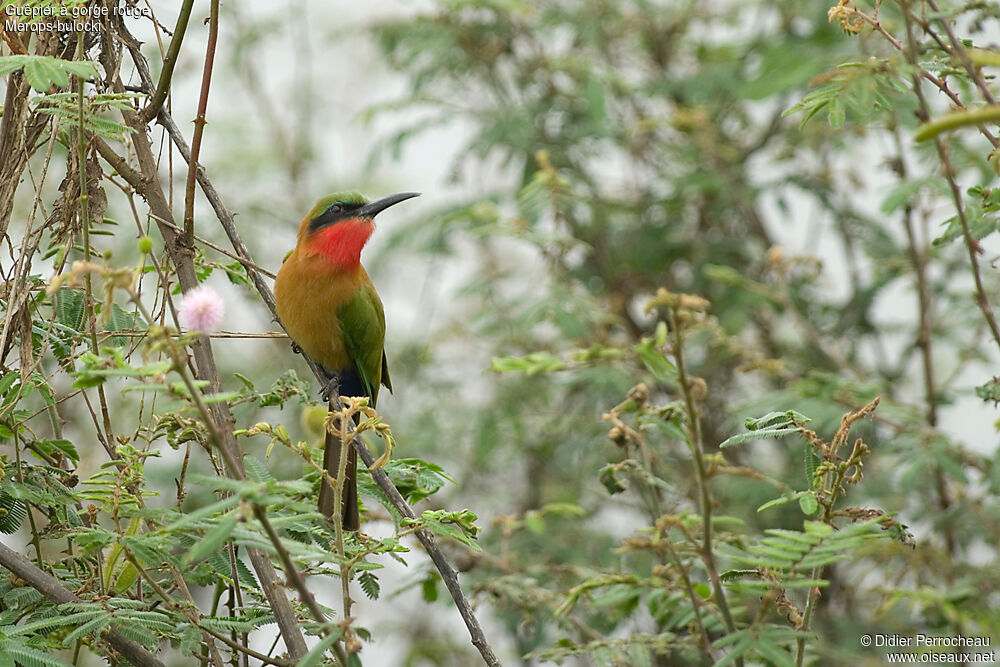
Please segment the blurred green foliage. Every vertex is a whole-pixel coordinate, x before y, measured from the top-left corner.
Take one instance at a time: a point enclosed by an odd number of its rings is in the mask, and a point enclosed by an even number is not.
[[[817,511],[815,477],[823,452],[786,438],[766,447],[762,430],[738,436],[744,417],[794,410],[809,416],[813,435],[832,437],[844,415],[881,396],[874,418],[854,426],[871,448],[836,525],[859,521],[868,507],[919,527],[915,543],[905,528],[884,516],[883,534],[896,539],[850,546],[847,559],[821,572],[826,586],[814,610],[807,660],[829,665],[876,659],[858,640],[863,633],[996,635],[999,629],[995,539],[998,527],[996,437],[961,427],[964,415],[993,408],[968,399],[990,372],[998,347],[974,298],[962,221],[936,153],[912,139],[922,113],[912,78],[926,72],[947,82],[971,109],[984,98],[940,24],[971,26],[960,46],[987,44],[994,15],[988,7],[911,5],[917,62],[908,62],[905,4],[847,2],[830,10],[805,2],[453,1],[415,18],[383,22],[374,29],[385,57],[411,81],[409,96],[372,110],[407,126],[382,140],[382,160],[437,126],[463,127],[472,136],[453,168],[454,179],[491,192],[489,198],[440,209],[395,234],[386,257],[408,248],[425,254],[431,267],[442,261],[469,261],[482,268],[453,296],[455,313],[443,329],[405,354],[405,382],[422,386],[396,423],[419,452],[438,451],[459,484],[458,501],[495,512],[494,527],[483,532],[486,554],[469,573],[500,613],[519,653],[550,661],[585,654],[588,664],[728,664],[743,652],[752,663],[794,664],[798,637],[767,628],[801,629],[807,597],[785,578],[766,591],[728,583],[738,631],[709,651],[700,646],[682,579],[710,583],[697,522],[683,530],[660,525],[668,514],[690,522],[699,510],[697,479],[670,343],[649,346],[664,310],[646,307],[660,287],[708,298],[708,314],[683,325],[690,371],[705,387],[697,406],[714,509],[733,518],[713,536],[718,545],[767,544],[763,530],[808,530]],[[990,144],[974,127],[946,136],[955,181],[970,189],[958,200],[975,240],[995,233]],[[640,380],[649,387],[651,404],[634,425],[649,450],[639,457],[602,418]],[[470,339],[494,361],[485,387],[445,372],[454,343]],[[988,301],[996,304],[995,253],[977,246]],[[705,622],[712,638],[726,634],[716,600],[705,588]],[[945,111],[951,101],[924,79],[931,113]],[[677,561],[648,540],[676,540]],[[773,565],[759,560],[755,575],[773,583]],[[746,443],[717,455],[718,444],[734,436]],[[550,515],[552,505],[577,507],[581,515]],[[746,567],[722,555],[723,569]],[[565,615],[566,595],[574,599],[574,616]]]

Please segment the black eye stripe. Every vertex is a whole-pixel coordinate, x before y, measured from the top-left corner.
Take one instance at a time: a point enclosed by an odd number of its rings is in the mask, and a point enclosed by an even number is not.
[[[354,211],[363,206],[363,203],[345,202],[341,202],[330,205],[325,211],[310,222],[310,230],[314,231],[344,219],[348,219],[352,217]]]

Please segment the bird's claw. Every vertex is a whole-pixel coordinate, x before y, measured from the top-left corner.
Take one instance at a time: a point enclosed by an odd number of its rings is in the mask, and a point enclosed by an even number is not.
[[[328,381],[320,391],[320,395],[323,401],[329,402],[331,395],[335,389],[339,388],[339,377],[335,376],[328,380]]]

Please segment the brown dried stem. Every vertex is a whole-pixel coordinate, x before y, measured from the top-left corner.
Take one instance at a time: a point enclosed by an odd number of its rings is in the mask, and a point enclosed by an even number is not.
[[[194,122],[195,127],[192,139],[191,158],[189,162],[185,194],[185,204],[183,222],[186,244],[193,246],[194,242],[194,221],[195,173],[202,168],[198,162],[206,118],[207,106],[217,42],[219,18],[219,0],[212,0],[209,24],[209,32],[200,94],[196,118]]]

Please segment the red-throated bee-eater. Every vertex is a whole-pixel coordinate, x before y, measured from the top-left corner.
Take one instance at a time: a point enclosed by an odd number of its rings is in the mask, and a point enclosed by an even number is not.
[[[376,406],[380,385],[392,390],[384,351],[385,323],[383,305],[360,259],[361,251],[374,230],[374,216],[389,207],[419,194],[415,193],[395,194],[370,202],[358,193],[347,192],[321,198],[300,223],[297,244],[281,266],[275,281],[275,296],[277,313],[286,331],[296,345],[320,365],[331,381],[339,379],[340,394],[351,396],[367,396],[372,407]],[[357,531],[359,524],[356,451],[351,447],[347,462],[341,513],[343,529]],[[328,433],[325,441],[324,468],[332,479],[337,479],[341,447],[340,439]],[[336,517],[333,488],[323,479],[319,495],[319,511],[329,518]]]

